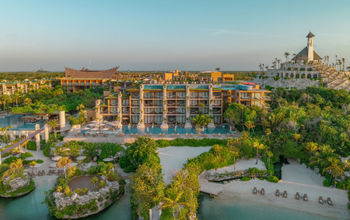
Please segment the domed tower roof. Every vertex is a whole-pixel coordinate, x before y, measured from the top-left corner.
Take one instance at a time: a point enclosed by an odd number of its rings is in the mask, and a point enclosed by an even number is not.
[[[309,32],[307,36],[305,37],[307,38],[311,38],[315,36],[313,33]]]

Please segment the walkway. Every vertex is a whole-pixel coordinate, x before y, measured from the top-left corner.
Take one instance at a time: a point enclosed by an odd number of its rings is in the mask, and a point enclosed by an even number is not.
[[[1,156],[2,155],[6,153],[9,152],[18,147],[20,147],[27,141],[31,140],[35,135],[39,134],[44,130],[42,129],[38,130],[37,130],[29,135],[29,136],[22,140],[18,142],[11,146],[12,147],[7,148],[1,152]]]

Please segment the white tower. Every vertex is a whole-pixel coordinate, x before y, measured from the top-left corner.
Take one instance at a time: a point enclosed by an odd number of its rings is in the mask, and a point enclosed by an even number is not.
[[[313,41],[314,33],[313,35],[310,31],[309,33],[306,37],[308,38],[307,44],[308,54],[308,62],[313,61],[314,59]]]

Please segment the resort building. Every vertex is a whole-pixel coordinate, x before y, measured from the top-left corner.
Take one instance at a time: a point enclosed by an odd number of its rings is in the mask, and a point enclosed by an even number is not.
[[[176,70],[172,72],[165,72],[163,76],[163,80],[167,82],[175,82],[187,80],[197,81],[209,83],[215,83],[230,82],[234,81],[234,74],[228,74],[230,73],[223,74],[222,72],[214,71],[205,71],[197,73],[181,72],[178,70]]]
[[[268,70],[265,75],[261,75],[254,79],[255,83],[265,86],[267,85],[275,87],[292,88],[302,89],[311,86],[316,86],[320,85],[320,79],[328,88],[339,89],[345,89],[350,90],[349,74],[344,71],[339,71],[333,66],[323,63],[321,58],[314,50],[314,40],[315,35],[310,32],[306,37],[307,39],[307,45],[289,61],[279,64],[279,62],[274,61],[273,68]]]
[[[270,101],[267,95],[268,91],[259,89],[259,87],[255,85],[212,84],[140,84],[139,86],[106,93],[103,101],[98,99],[96,102],[96,116],[97,120],[101,120],[116,121],[120,124],[127,125],[133,125],[142,128],[146,126],[159,126],[166,129],[169,125],[175,125],[190,128],[192,127],[191,122],[196,115],[203,114],[208,114],[213,118],[212,122],[208,127],[214,127],[223,123],[224,104],[239,103],[251,106],[251,105],[266,106],[266,101]]]
[[[91,70],[84,68],[80,70],[76,70],[68,68],[65,68],[65,77],[59,79],[62,87],[63,88],[68,92],[74,92],[94,87],[98,87],[107,85],[108,82],[112,80],[117,80],[121,78],[119,73],[118,70],[119,67],[115,67],[107,70]]]
[[[31,91],[34,91],[39,89],[40,88],[50,88],[51,86],[51,81],[49,80],[32,81],[26,80],[28,81],[17,82],[19,81],[11,82],[4,82],[0,83],[0,95],[7,95],[11,96],[15,94],[15,93],[26,94]]]

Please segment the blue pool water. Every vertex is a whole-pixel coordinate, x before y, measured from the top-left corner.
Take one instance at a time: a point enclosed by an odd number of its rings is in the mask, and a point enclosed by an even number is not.
[[[11,129],[9,130],[34,130],[35,128],[35,124],[37,123],[27,123],[22,120],[22,117],[25,115],[6,115],[4,116],[0,116],[0,127],[6,127],[11,126]],[[39,121],[38,124],[40,124],[40,127],[43,123],[43,121]]]
[[[196,130],[194,128],[190,129],[188,129],[181,127],[173,127],[175,126],[169,127],[170,128],[164,130],[159,127],[148,127],[142,130],[138,129],[139,128],[133,127],[123,126],[122,130],[124,134],[134,134],[139,133],[137,134],[143,133],[150,134],[148,133],[157,134],[163,133],[168,134],[189,134],[194,133],[192,134],[197,134]],[[201,134],[229,134],[231,133],[228,126],[227,125],[223,125],[213,129],[205,128],[202,132],[201,130]]]

